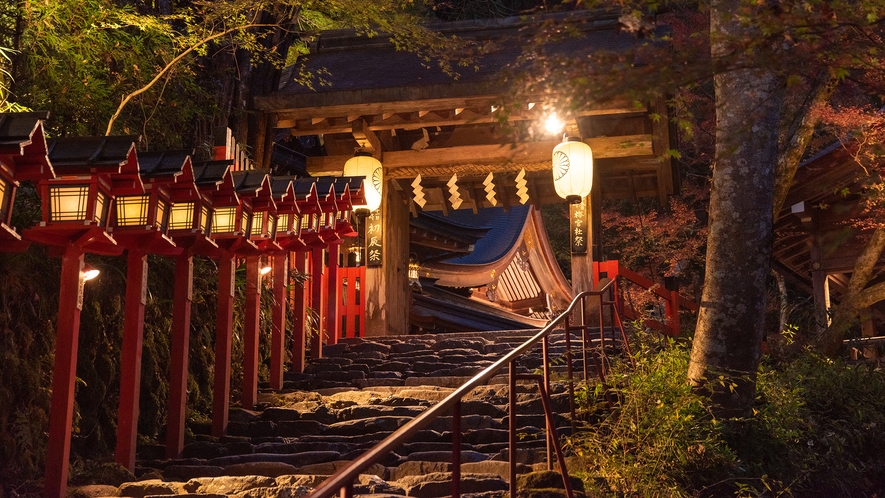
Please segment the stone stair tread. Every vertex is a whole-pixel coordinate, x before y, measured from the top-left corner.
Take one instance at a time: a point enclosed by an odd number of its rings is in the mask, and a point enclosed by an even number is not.
[[[473,333],[341,340],[338,344],[324,346],[323,358],[310,359],[303,373],[284,373],[284,390],[274,391],[262,382],[255,410],[231,407],[227,436],[211,437],[211,425],[203,423],[192,427],[197,436],[185,446],[183,459],[162,460],[162,446],[147,449],[138,463],[144,476],[161,476],[170,482],[169,487],[143,491],[132,496],[143,497],[145,493],[168,496],[213,495],[243,498],[300,498],[325,479],[452,392],[511,349],[534,335],[537,331],[508,331],[495,334]],[[466,498],[495,498],[507,495],[509,440],[509,377],[505,369],[485,384],[474,389],[461,400],[461,495]],[[415,496],[433,498],[450,495],[452,416],[438,417],[366,472],[354,487],[354,496],[389,497]],[[536,380],[517,380],[517,472],[522,475],[546,460],[545,420]],[[564,414],[571,411],[565,382],[551,383],[551,399],[559,434],[569,434],[573,428]],[[521,358],[516,367],[519,374],[537,373],[542,364],[540,347]],[[576,380],[584,374],[577,338],[573,333],[573,370]],[[550,355],[565,358],[565,343],[561,334],[551,339]],[[566,367],[561,361],[550,367],[557,378],[565,377]],[[269,474],[253,481],[234,480],[247,474]]]

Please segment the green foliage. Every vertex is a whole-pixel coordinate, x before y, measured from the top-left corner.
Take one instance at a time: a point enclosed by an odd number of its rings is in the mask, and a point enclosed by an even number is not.
[[[764,364],[759,373],[757,403],[753,416],[745,419],[718,419],[711,415],[708,399],[696,394],[684,380],[689,358],[688,347],[675,343],[659,350],[646,344],[639,348],[636,371],[630,372],[623,364],[609,377],[619,403],[618,409],[570,440],[582,462],[580,473],[597,496],[866,496],[885,488],[885,454],[881,451],[885,438],[880,428],[885,424],[885,372],[868,366],[852,367],[808,353],[778,364]],[[586,392],[578,400],[598,399]]]

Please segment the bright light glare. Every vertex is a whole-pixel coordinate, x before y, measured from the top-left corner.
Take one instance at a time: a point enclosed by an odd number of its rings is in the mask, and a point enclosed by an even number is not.
[[[271,272],[272,268],[271,266],[262,266],[259,270],[260,275],[265,275]]]
[[[564,122],[555,114],[550,114],[547,118],[545,122],[545,128],[549,133],[553,134],[561,132],[564,126]]]
[[[99,275],[100,271],[92,266],[87,265],[82,269],[83,280],[88,281],[95,278]]]

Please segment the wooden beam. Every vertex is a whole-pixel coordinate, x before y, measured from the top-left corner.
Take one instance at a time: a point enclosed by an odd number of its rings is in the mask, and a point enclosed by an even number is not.
[[[453,166],[465,164],[499,165],[517,163],[549,163],[553,148],[559,141],[548,141],[523,143],[516,146],[495,144],[399,151],[392,151],[384,155],[384,165],[387,173],[392,178],[400,177],[396,170],[406,168],[427,168]],[[629,136],[592,138],[585,140],[593,150],[594,158],[624,158],[634,156],[647,156],[651,154],[652,148],[651,135],[634,135]],[[307,169],[312,174],[333,174],[343,172],[343,165],[349,156],[321,156],[308,158]]]
[[[382,146],[380,139],[373,131],[369,129],[367,123],[362,119],[357,119],[351,123],[351,132],[354,138],[362,149],[370,153],[377,158],[381,158]]]

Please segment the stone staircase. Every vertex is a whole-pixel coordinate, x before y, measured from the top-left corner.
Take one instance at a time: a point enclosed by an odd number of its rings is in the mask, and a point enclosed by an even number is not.
[[[315,486],[531,336],[531,331],[395,337],[348,341],[324,347],[324,357],[311,360],[303,373],[287,373],[283,391],[261,390],[255,411],[231,407],[228,435],[218,438],[210,436],[210,425],[190,426],[196,437],[184,447],[183,459],[162,460],[162,446],[142,445],[135,473],[139,480],[115,486],[95,486],[73,489],[82,496],[130,496],[138,498],[157,495],[234,496],[245,498],[305,497]],[[489,498],[509,495],[508,407],[507,376],[499,376],[462,399],[461,492],[464,497]],[[354,495],[438,497],[451,495],[451,416],[440,417],[382,461],[368,469],[354,488]],[[518,446],[516,458],[520,475],[546,468],[545,418],[536,383],[518,382]],[[568,390],[563,376],[552,383],[550,394],[559,434],[570,434]],[[542,367],[541,346],[518,362],[517,373],[533,373]],[[565,355],[564,339],[561,333],[551,340],[550,356],[554,359]],[[564,362],[554,360],[555,368],[564,372]],[[582,370],[579,358],[574,364],[577,377]],[[573,487],[582,490],[579,480]]]

